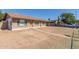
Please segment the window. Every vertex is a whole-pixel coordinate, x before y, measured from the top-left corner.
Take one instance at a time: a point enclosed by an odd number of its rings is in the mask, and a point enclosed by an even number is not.
[[[18,25],[24,27],[22,26],[26,26],[27,22],[28,21],[22,20],[18,20],[17,23],[18,21]]]

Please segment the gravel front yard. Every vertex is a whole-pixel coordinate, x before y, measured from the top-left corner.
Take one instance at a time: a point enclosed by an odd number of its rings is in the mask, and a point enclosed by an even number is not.
[[[33,29],[29,29],[25,30],[13,31],[0,31],[0,48],[4,48],[8,49],[9,48],[16,49],[14,48],[18,49],[20,48],[23,49],[29,48],[28,49],[32,48],[39,49],[39,48],[44,49],[48,48],[52,49],[53,48],[58,48],[60,49],[63,48],[61,49],[66,48],[70,48],[70,39],[63,37],[61,37],[53,35],[48,34],[43,32],[37,31]]]

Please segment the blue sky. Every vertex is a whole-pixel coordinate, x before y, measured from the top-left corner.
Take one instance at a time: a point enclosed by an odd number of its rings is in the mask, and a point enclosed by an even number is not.
[[[63,13],[74,13],[74,14],[77,18],[78,20],[79,18],[78,14],[79,16],[79,10],[75,9],[1,9],[1,10],[4,14],[5,12],[12,13],[16,13],[28,16],[32,16],[37,18],[41,18],[47,20],[49,18],[52,20],[56,20],[59,15]]]

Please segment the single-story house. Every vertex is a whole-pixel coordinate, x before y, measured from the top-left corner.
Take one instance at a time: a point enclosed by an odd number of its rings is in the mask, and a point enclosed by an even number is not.
[[[3,21],[2,28],[0,29],[5,29],[9,30],[20,29],[28,28],[41,27],[47,26],[49,23],[49,21],[44,20],[37,18],[35,18],[31,16],[26,16],[18,14],[14,14],[6,13],[4,18]]]

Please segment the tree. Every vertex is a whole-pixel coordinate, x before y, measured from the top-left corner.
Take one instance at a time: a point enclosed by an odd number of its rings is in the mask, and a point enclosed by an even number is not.
[[[48,19],[49,23],[51,21],[49,17]]]
[[[51,25],[51,21],[49,17],[48,19],[49,23],[48,25],[50,26]]]
[[[60,23],[60,17],[58,16],[57,24],[59,25]]]
[[[76,20],[76,24],[79,24],[79,20]]]
[[[4,17],[4,14],[0,11],[0,20],[1,22]]]
[[[68,24],[75,24],[76,19],[74,15],[75,14],[69,13],[64,13],[60,15],[61,19],[62,22]]]
[[[2,13],[0,10],[0,15]]]

